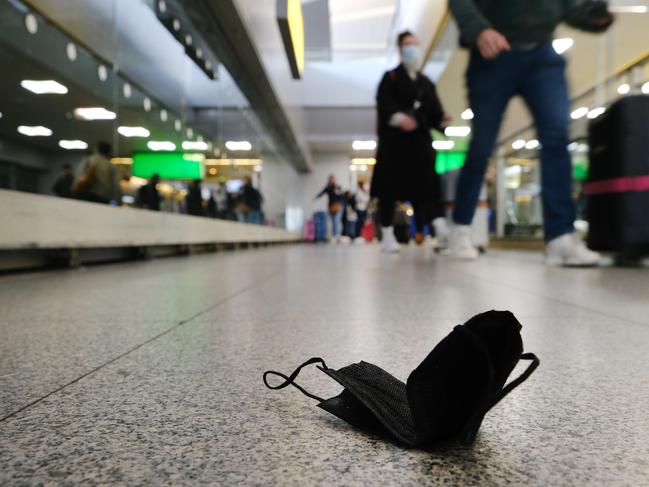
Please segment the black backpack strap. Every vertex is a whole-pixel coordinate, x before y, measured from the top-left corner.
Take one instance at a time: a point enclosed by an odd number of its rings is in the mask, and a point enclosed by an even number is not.
[[[321,402],[325,400],[311,393],[310,393],[295,382],[295,380],[303,368],[316,363],[320,363],[325,370],[329,369],[323,359],[315,357],[310,359],[301,365],[289,376],[279,372],[273,371],[266,371],[263,375],[264,384],[270,389],[275,390],[279,390],[291,385],[292,385],[302,392],[306,396]],[[284,382],[276,386],[270,385],[266,377],[269,375],[273,375],[278,376],[284,379]]]

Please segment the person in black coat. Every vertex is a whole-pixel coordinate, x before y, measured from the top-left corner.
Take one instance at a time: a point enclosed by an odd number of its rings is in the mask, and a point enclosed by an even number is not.
[[[410,201],[415,211],[418,230],[434,218],[442,215],[440,179],[435,167],[436,155],[432,145],[431,128],[441,129],[447,118],[437,95],[435,85],[419,71],[422,61],[417,38],[407,31],[399,35],[398,40],[402,64],[384,75],[377,92],[378,135],[377,162],[372,180],[371,195],[379,199],[379,209],[383,231],[383,251],[388,252],[398,252],[399,246],[394,236],[392,225],[396,201]]]
[[[151,178],[148,183],[139,188],[136,197],[136,206],[143,209],[148,209],[154,211],[160,211],[160,195],[157,186],[160,181],[160,177],[158,174],[154,174]]]
[[[186,198],[186,206],[188,215],[197,216],[205,216],[205,211],[203,206],[202,191],[201,184],[200,180],[195,180],[190,184]]]
[[[57,196],[67,198],[73,198],[72,190],[72,186],[74,182],[74,175],[71,167],[68,163],[63,166],[63,172],[61,176],[57,179],[52,189],[52,190]]]

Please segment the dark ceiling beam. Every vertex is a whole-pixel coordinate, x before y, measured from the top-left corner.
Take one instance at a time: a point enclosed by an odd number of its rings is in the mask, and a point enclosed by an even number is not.
[[[264,68],[261,58],[235,5],[233,0],[181,0],[190,19],[233,78],[273,140],[279,154],[295,167],[297,171],[303,173],[310,172],[310,165],[307,150],[300,146],[284,109],[281,104]]]

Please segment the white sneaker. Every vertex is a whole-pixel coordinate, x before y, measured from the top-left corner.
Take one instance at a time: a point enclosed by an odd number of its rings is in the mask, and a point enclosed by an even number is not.
[[[396,239],[392,226],[388,227],[382,227],[382,238],[381,245],[383,253],[398,253],[400,250],[400,246]]]
[[[601,260],[601,255],[588,249],[582,240],[576,233],[563,235],[550,241],[547,245],[545,263],[550,266],[583,267],[588,267],[597,266]]]
[[[436,236],[435,243],[435,252],[444,254],[448,250],[449,240],[450,231],[447,222],[446,218],[440,218],[433,219],[433,225],[435,232]]]
[[[451,229],[449,240],[450,257],[457,260],[476,260],[479,254],[477,250],[474,246],[471,239],[471,227],[467,225],[454,225]]]

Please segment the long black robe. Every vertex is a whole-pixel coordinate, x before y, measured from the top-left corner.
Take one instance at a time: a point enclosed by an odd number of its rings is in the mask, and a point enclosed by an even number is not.
[[[440,129],[444,113],[433,83],[424,75],[418,74],[416,80],[412,80],[404,67],[400,64],[396,69],[386,73],[381,82],[377,93],[378,133],[377,161],[372,181],[371,196],[386,200],[415,201],[435,206],[441,198],[440,179],[435,167],[436,154],[432,146],[432,137],[429,131],[433,128]],[[391,127],[389,123],[393,115],[400,112],[416,117],[418,128],[411,132],[404,132],[398,127]]]

